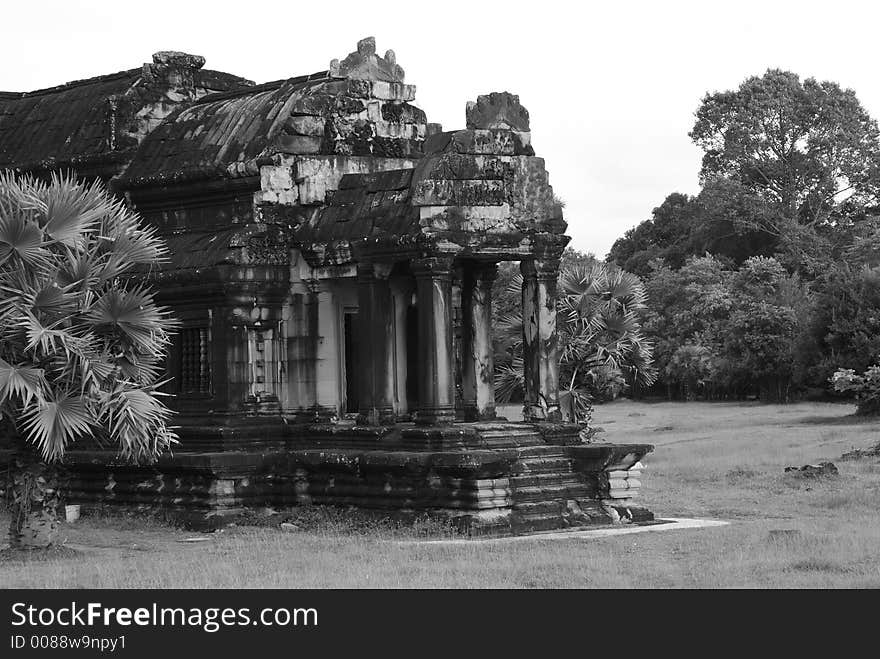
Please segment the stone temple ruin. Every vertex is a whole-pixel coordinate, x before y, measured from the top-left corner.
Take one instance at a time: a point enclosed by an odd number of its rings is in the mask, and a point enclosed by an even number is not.
[[[167,364],[181,438],[180,448],[149,468],[120,464],[110,452],[83,448],[71,452],[68,497],[72,502],[164,507],[199,523],[220,523],[247,508],[334,504],[450,515],[466,527],[493,532],[520,532],[654,517],[634,501],[647,445],[584,444],[559,410],[555,300],[560,257],[569,238],[543,162],[532,150],[528,112],[513,93],[491,93],[467,104],[465,129],[445,132],[427,120],[392,51],[378,57],[372,37],[326,71],[258,85],[233,75],[205,70],[203,57],[161,51],[140,68],[29,93],[0,93],[0,167],[38,174],[71,169],[84,179],[100,178],[163,233],[172,261],[149,278],[159,300],[183,322]],[[498,261],[521,262],[526,384],[523,423],[495,417],[490,293]]]

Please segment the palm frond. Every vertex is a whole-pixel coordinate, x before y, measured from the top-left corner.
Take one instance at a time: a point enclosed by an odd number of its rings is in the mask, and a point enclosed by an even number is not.
[[[130,289],[115,287],[107,290],[99,297],[84,315],[84,320],[90,324],[96,333],[107,335],[124,337],[136,350],[145,354],[155,353],[164,348],[167,343],[167,331],[176,324],[170,319],[168,310],[155,305],[151,294],[141,287]]]
[[[43,369],[34,368],[29,364],[11,364],[0,358],[0,406],[14,398],[26,407],[35,399],[37,402],[42,401],[49,390],[49,386],[45,379]]]
[[[80,245],[88,233],[94,231],[100,218],[112,211],[115,203],[103,189],[99,181],[95,181],[91,186],[86,186],[76,181],[73,175],[53,173],[49,185],[32,185],[27,191],[28,203],[27,207],[36,211],[39,224],[44,232],[59,244],[74,247]]]
[[[109,195],[99,183],[88,185],[77,182],[73,176],[54,175],[47,181],[0,171],[0,406],[15,417],[15,422],[27,440],[37,445],[47,461],[61,457],[69,444],[87,433],[99,440],[118,441],[122,455],[139,459],[152,458],[177,440],[167,422],[172,412],[160,402],[161,364],[175,326],[167,310],[156,305],[148,289],[123,283],[133,267],[151,266],[168,256],[155,228],[142,226],[137,215],[125,207],[124,202]]]
[[[68,444],[87,434],[94,423],[93,417],[89,414],[85,399],[79,396],[73,396],[65,392],[59,392],[54,399],[49,398],[35,403],[25,408],[21,417],[23,429],[26,439],[39,448],[45,460],[52,461],[63,455]]]
[[[27,212],[17,209],[0,208],[0,265],[8,264],[14,267],[45,267],[48,262],[50,254],[43,248],[43,233],[38,225]],[[8,262],[17,256],[19,263]]]
[[[498,401],[504,403],[508,402],[515,396],[522,393],[524,387],[523,364],[523,360],[521,356],[515,356],[510,365],[502,366],[496,369],[495,382],[495,396]]]
[[[110,400],[106,412],[106,420],[112,440],[120,447],[120,453],[124,458],[139,461],[150,458],[165,450],[177,439],[175,434],[166,428],[171,412],[151,391],[139,388],[119,387]]]

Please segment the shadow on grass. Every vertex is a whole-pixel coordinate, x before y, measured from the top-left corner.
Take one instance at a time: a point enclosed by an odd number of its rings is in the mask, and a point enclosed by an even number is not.
[[[45,549],[17,549],[5,548],[0,551],[0,563],[8,563],[15,562],[24,563],[46,561],[53,561],[59,559],[75,558],[82,555],[80,551],[66,546],[53,546]]]
[[[816,425],[830,425],[843,426],[880,424],[880,417],[876,416],[862,416],[852,414],[841,416],[824,416],[818,415],[805,417],[793,423],[799,424]]]

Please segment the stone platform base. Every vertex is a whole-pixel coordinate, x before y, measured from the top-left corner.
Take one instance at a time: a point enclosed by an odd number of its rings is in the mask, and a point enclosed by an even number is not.
[[[580,444],[576,425],[516,423],[473,423],[433,428],[403,424],[379,428],[323,424],[291,426],[281,446],[266,445],[248,450],[177,452],[146,468],[120,464],[109,452],[77,451],[69,453],[66,497],[69,503],[167,511],[197,528],[222,526],[250,509],[272,508],[278,510],[309,504],[327,504],[406,513],[425,513],[450,520],[471,534],[509,534],[630,521],[638,523],[655,519],[652,513],[636,503],[641,474],[641,458],[654,448],[643,444]]]

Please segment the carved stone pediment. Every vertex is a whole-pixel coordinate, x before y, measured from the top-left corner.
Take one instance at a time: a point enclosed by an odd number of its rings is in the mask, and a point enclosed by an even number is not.
[[[375,37],[368,37],[358,42],[356,51],[351,53],[340,62],[337,58],[331,61],[329,69],[330,75],[334,77],[402,83],[405,76],[404,69],[397,64],[395,52],[389,49],[382,58],[376,55]]]

